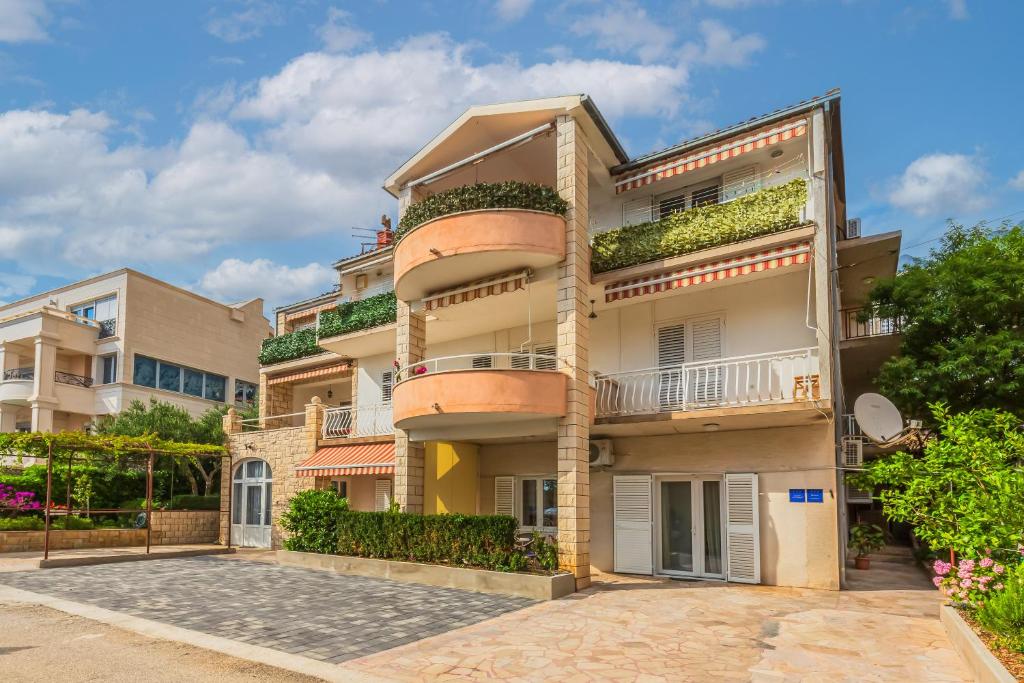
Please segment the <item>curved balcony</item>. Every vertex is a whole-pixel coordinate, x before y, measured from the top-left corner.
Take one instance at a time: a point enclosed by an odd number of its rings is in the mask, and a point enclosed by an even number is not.
[[[541,211],[518,209],[484,209],[446,215],[423,223],[403,236],[394,249],[395,292],[402,301],[418,300],[433,292],[512,270],[537,269],[557,264],[565,258],[565,220],[561,216]]]
[[[400,369],[392,397],[395,427],[407,430],[461,429],[486,426],[496,437],[502,425],[550,420],[566,415],[566,375],[557,370],[557,361],[553,356],[523,353],[486,353],[444,357],[427,360]]]
[[[4,370],[0,384],[0,403],[4,403],[16,405],[27,405],[33,392],[34,382],[34,368],[29,367]]]

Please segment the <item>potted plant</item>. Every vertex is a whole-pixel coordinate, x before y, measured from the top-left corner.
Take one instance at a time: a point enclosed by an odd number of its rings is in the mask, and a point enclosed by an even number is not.
[[[849,547],[857,552],[855,559],[855,568],[861,570],[868,570],[870,566],[869,554],[884,548],[886,544],[884,532],[877,524],[859,523],[850,528],[850,534]]]

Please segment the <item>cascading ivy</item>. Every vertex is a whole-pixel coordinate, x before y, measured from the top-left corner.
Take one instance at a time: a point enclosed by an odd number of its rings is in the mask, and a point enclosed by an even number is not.
[[[396,239],[425,222],[438,217],[458,212],[485,209],[522,209],[542,211],[564,216],[568,208],[567,202],[551,187],[539,184],[514,181],[497,183],[480,183],[453,188],[428,197],[410,206],[403,215],[396,231]]]
[[[324,352],[317,344],[316,329],[304,329],[270,338],[263,341],[258,361],[263,365],[267,365],[318,354]]]
[[[800,224],[800,211],[807,201],[806,183],[801,178],[782,185],[764,189],[724,204],[703,206],[671,214],[659,220],[619,228],[595,235],[592,240],[592,272],[599,273],[622,268],[766,235],[796,227]]]
[[[321,312],[319,323],[319,338],[325,338],[394,323],[397,319],[397,298],[393,291],[374,295],[363,300],[343,303],[333,310]]]

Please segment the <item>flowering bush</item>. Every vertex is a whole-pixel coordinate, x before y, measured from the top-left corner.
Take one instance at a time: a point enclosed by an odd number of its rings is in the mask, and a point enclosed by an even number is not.
[[[986,554],[979,559],[961,559],[957,565],[939,560],[934,561],[933,569],[936,575],[932,580],[936,587],[951,599],[977,607],[982,604],[995,592],[1003,590],[1006,571],[1006,566],[994,560],[991,556],[990,551],[986,550]]]
[[[13,486],[0,484],[0,513],[4,513],[8,516],[12,516],[18,512],[23,511],[41,510],[41,505],[35,498],[35,493],[28,491],[16,491]]]

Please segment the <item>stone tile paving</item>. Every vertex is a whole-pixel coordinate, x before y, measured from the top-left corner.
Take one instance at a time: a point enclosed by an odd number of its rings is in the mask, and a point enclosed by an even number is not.
[[[212,556],[7,573],[0,575],[0,584],[84,603],[225,638],[335,663],[379,652],[515,611],[534,603],[526,599],[409,584],[242,560],[226,561]]]

